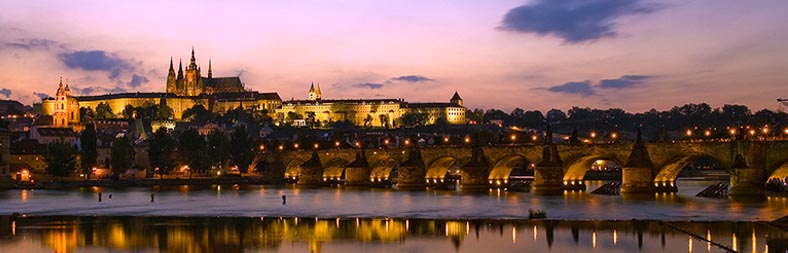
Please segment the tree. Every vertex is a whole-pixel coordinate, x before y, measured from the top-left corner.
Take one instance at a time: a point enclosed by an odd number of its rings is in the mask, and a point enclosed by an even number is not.
[[[426,124],[427,123],[428,115],[425,113],[413,111],[409,111],[402,115],[402,122],[404,126],[409,127],[422,126]]]
[[[178,154],[179,160],[189,166],[190,170],[194,170],[201,174],[205,173],[210,166],[206,146],[205,138],[198,133],[196,129],[188,129],[180,134],[178,141]]]
[[[70,144],[61,139],[57,141],[52,142],[47,145],[46,152],[44,158],[46,165],[46,172],[54,176],[59,177],[67,176],[76,169],[76,151]]]
[[[207,153],[211,155],[207,156],[209,164],[213,167],[221,168],[224,164],[229,158],[229,141],[225,135],[222,131],[217,129],[212,131],[208,136],[207,145]]]
[[[80,111],[79,109],[81,119],[79,120],[83,121],[87,118],[91,119],[94,118],[95,118],[95,114],[93,110],[89,107],[80,107]]]
[[[131,147],[130,143],[127,138],[123,137],[119,137],[114,140],[112,144],[110,152],[111,160],[111,169],[114,174],[120,174],[124,173],[129,167],[131,160]]]
[[[247,133],[245,125],[239,125],[234,128],[230,141],[230,152],[231,162],[236,165],[241,173],[246,173],[251,162],[253,157],[252,142]]]
[[[170,170],[174,166],[173,155],[175,148],[175,141],[165,128],[158,128],[149,140],[148,154],[150,163],[153,168],[159,168],[159,174],[162,175]]]
[[[135,111],[138,109],[133,106],[134,105],[128,104],[127,104],[121,113],[125,119],[133,119],[135,115]]]
[[[203,105],[197,104],[183,112],[182,119],[189,121],[201,123],[207,122],[213,120],[214,116],[211,112],[206,109]]]
[[[97,141],[96,132],[94,124],[87,124],[85,129],[81,133],[80,138],[81,146],[80,157],[81,161],[80,166],[82,173],[87,175],[87,179],[89,180],[92,173],[92,169],[97,163]]]
[[[95,111],[96,117],[96,119],[109,119],[114,117],[114,115],[110,106],[104,102],[100,102],[96,107]]]

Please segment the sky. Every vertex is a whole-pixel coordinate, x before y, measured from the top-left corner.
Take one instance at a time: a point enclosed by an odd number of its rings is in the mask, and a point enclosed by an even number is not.
[[[306,98],[310,83],[320,84],[324,99],[401,98],[413,102],[447,102],[456,90],[469,108],[497,108],[508,112],[515,108],[530,110],[568,109],[574,106],[605,109],[618,107],[631,112],[665,110],[688,103],[708,103],[713,107],[740,103],[754,109],[778,109],[776,98],[788,98],[788,1],[693,0],[659,1],[637,0],[535,0],[531,1],[423,0],[373,1],[361,0],[271,1],[16,1],[0,1],[0,99],[13,99],[30,104],[55,93],[60,77],[68,81],[76,96],[128,92],[164,92],[170,59],[188,61],[192,47],[205,76],[210,58],[214,76],[239,76],[249,90],[278,93],[283,100]]]

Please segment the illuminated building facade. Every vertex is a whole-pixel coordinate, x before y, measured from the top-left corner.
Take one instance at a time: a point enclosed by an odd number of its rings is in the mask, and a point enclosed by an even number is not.
[[[244,86],[239,77],[213,77],[210,61],[207,77],[201,76],[201,69],[196,63],[193,49],[190,62],[185,71],[180,65],[176,76],[171,59],[165,93],[157,92],[148,92],[124,93],[93,96],[73,96],[67,81],[65,86],[60,82],[55,98],[47,98],[43,99],[39,108],[40,114],[53,116],[53,127],[73,127],[80,122],[79,108],[83,107],[95,110],[100,103],[107,104],[114,115],[121,115],[126,106],[142,107],[152,105],[165,105],[173,109],[173,120],[180,120],[184,111],[196,105],[202,105],[209,110],[219,113],[239,107],[256,110],[267,110],[273,115],[274,110],[282,103],[278,93],[263,93],[245,90]]]
[[[466,110],[463,106],[463,100],[456,91],[448,103],[412,103],[406,102],[402,99],[343,99],[335,100],[322,98],[322,93],[318,85],[317,90],[313,84],[308,91],[308,100],[292,100],[283,102],[280,108],[276,110],[276,116],[280,123],[285,122],[297,125],[299,121],[314,122],[319,126],[324,126],[331,122],[348,121],[358,126],[373,127],[398,127],[403,125],[402,118],[406,113],[417,113],[423,115],[427,126],[442,120],[449,124],[464,124]]]
[[[200,104],[212,112],[223,113],[228,110],[240,107],[253,110],[266,111],[279,122],[315,122],[314,126],[324,126],[330,122],[347,121],[359,126],[378,127],[395,127],[402,126],[401,118],[408,113],[414,113],[422,115],[424,119],[421,124],[434,124],[442,120],[449,124],[465,124],[465,110],[462,99],[457,92],[447,103],[410,103],[400,99],[375,99],[335,100],[323,99],[319,84],[311,86],[306,100],[293,100],[283,103],[278,93],[263,93],[246,90],[239,77],[213,77],[210,60],[208,66],[207,77],[201,76],[201,69],[192,50],[189,64],[184,70],[181,62],[176,72],[171,58],[165,92],[144,92],[112,94],[93,96],[73,96],[67,80],[64,86],[61,79],[55,98],[44,98],[40,105],[35,105],[41,115],[53,116],[52,126],[59,128],[72,128],[79,131],[81,117],[79,109],[84,107],[95,111],[99,104],[107,104],[113,114],[119,116],[127,106],[142,107],[154,105],[171,107],[173,114],[172,120],[180,121],[184,111]]]

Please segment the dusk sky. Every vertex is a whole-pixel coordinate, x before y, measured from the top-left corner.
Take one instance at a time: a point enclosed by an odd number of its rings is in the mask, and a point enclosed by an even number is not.
[[[601,108],[620,108],[633,112],[668,109],[676,105],[705,102],[716,108],[726,104],[744,104],[753,109],[778,109],[776,98],[788,98],[788,0],[761,1],[721,0],[710,1],[576,0],[497,1],[461,0],[429,1],[420,0],[372,1],[353,0],[317,1],[1,1],[0,6],[0,99],[14,99],[29,104],[55,93],[59,77],[67,78],[77,95],[129,92],[163,92],[170,58],[187,62],[192,46],[205,76],[210,57],[214,76],[240,76],[248,89],[264,92],[278,92],[283,100],[305,99],[310,82],[320,83],[324,98],[340,99],[363,98],[402,98],[414,102],[447,102],[456,90],[463,97],[467,108],[498,108],[508,112],[517,106],[526,110],[568,109],[574,106]]]

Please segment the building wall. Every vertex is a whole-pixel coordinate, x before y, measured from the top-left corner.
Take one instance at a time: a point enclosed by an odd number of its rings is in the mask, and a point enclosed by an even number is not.
[[[9,174],[10,168],[11,159],[10,148],[11,143],[10,138],[10,133],[4,132],[0,132],[0,176],[5,176]]]
[[[45,174],[46,164],[44,160],[43,155],[39,154],[21,154],[19,155],[12,155],[12,159],[11,164],[17,165],[21,165],[21,166],[29,169],[32,174]]]
[[[284,121],[290,111],[301,115],[305,120],[310,114],[314,114],[315,120],[322,122],[334,122],[347,120],[358,126],[363,126],[368,117],[372,118],[371,123],[373,127],[385,127],[387,122],[389,126],[394,126],[396,122],[401,116],[400,102],[391,102],[359,103],[349,102],[345,103],[341,102],[323,103],[319,101],[304,103],[283,103],[280,109],[276,110],[278,118]],[[386,119],[381,122],[381,116]]]

